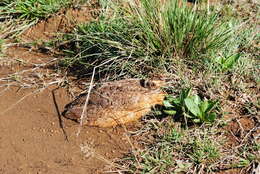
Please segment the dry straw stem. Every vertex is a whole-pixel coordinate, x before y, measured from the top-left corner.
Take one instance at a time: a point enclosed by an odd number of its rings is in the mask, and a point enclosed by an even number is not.
[[[141,165],[138,160],[136,152],[136,149],[133,144],[128,134],[129,132],[126,127],[126,126],[122,124],[123,129],[124,127],[125,135],[126,137],[128,142],[130,145],[132,149],[132,154],[133,152],[136,161],[139,167],[141,167]]]
[[[87,96],[86,99],[83,109],[80,119],[80,124],[78,128],[77,137],[80,135],[81,130],[84,123],[85,117],[88,114],[85,114],[87,109],[87,104],[88,106],[89,99],[91,92],[92,89],[94,84],[94,80],[96,69],[97,68],[101,67],[106,64],[114,60],[115,59],[117,58],[112,58],[114,59],[109,59],[109,60],[99,65],[94,67],[93,70],[90,83]]]
[[[5,93],[8,89],[9,91],[10,86],[8,84],[7,87],[6,87],[1,91],[0,92],[0,96],[4,94],[4,91]]]
[[[21,22],[20,20],[18,21],[14,19],[13,19],[8,22],[2,23],[0,23],[4,28],[4,30],[0,32],[0,39],[13,38],[14,38],[20,35],[27,30],[37,23],[39,21],[36,21],[28,23],[27,21],[23,21]]]
[[[57,58],[55,58],[45,63],[36,64],[24,62],[20,60],[15,60],[18,62],[26,63],[27,64],[34,67],[34,68],[25,69],[11,74],[9,74],[4,77],[0,78],[0,82],[4,82],[0,85],[0,87],[7,86],[17,86],[23,88],[30,88],[49,85],[54,84],[56,84],[64,79],[64,77],[58,80],[53,81],[46,83],[44,78],[43,77],[42,73],[46,75],[48,74],[44,72],[36,72],[39,70],[48,66],[49,65],[53,64],[53,62],[56,62]],[[21,77],[21,79],[15,79],[15,77]],[[28,73],[31,73],[29,77],[28,74]]]

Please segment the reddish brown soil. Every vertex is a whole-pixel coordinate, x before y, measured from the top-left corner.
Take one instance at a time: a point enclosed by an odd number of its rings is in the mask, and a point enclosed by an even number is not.
[[[252,118],[254,117],[250,117],[239,113],[241,109],[240,106],[236,106],[239,108],[232,108],[229,106],[225,106],[227,107],[224,107],[225,112],[227,112],[230,114],[225,114],[224,116],[224,120],[229,120],[228,124],[224,127],[224,131],[226,131],[226,136],[228,139],[227,143],[226,144],[227,148],[232,148],[239,145],[242,142],[240,142],[246,135],[249,132],[256,126],[257,122],[257,121]],[[253,137],[256,133],[257,135],[257,132],[253,132]]]
[[[15,47],[11,47],[6,50],[6,53],[5,53],[8,58],[20,60],[25,62],[24,63],[36,64],[45,63],[53,59],[53,57],[47,54],[42,53],[38,51],[32,50],[34,49],[29,49],[24,47],[14,46]],[[24,68],[24,66],[23,66],[19,68]]]
[[[85,127],[78,138],[76,136],[78,125],[71,121],[61,119],[60,123],[54,102],[58,104],[59,109],[63,109],[64,105],[69,102],[69,98],[63,89],[55,90],[55,100],[51,91],[53,88],[46,89],[38,94],[33,94],[27,97],[21,102],[16,105],[14,104],[25,96],[32,93],[32,89],[18,91],[14,87],[1,94],[0,103],[1,116],[0,129],[0,173],[10,174],[13,173],[44,173],[48,174],[55,173],[73,173],[86,174],[102,173],[103,167],[108,164],[103,160],[97,159],[100,155],[106,159],[110,160],[123,154],[129,147],[121,128],[113,129],[99,129],[91,127]],[[95,151],[94,155],[84,154],[81,150],[80,145],[83,144],[90,146]],[[13,108],[8,111],[5,110],[13,106]],[[62,124],[64,127],[64,133],[61,127]],[[65,138],[67,135],[68,141]]]
[[[97,8],[94,3],[91,7],[87,6],[82,7],[78,9],[64,9],[62,10],[58,13],[46,20],[40,22],[31,28],[30,28],[26,31],[25,31],[21,37],[22,40],[32,42],[47,41],[54,38],[56,36],[61,33],[64,33],[69,32],[78,24],[86,22],[92,20],[97,17]]]

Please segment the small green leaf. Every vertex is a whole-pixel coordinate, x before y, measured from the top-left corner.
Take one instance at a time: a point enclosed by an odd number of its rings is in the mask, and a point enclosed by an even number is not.
[[[201,112],[205,113],[207,110],[209,106],[209,104],[207,100],[202,102],[201,102],[200,106]]]
[[[179,98],[175,98],[177,99],[172,100],[172,103],[176,105],[180,105],[181,103],[180,99]]]
[[[174,107],[168,100],[164,100],[163,103],[164,106],[167,107]]]
[[[237,62],[241,55],[242,54],[237,54],[233,55],[227,58],[226,59],[223,65],[223,69],[226,69],[224,70],[232,68],[236,62]]]
[[[172,110],[163,110],[163,112],[169,115],[175,115],[176,113],[176,111]]]
[[[199,105],[201,101],[200,97],[197,95],[193,95],[195,96],[191,96],[191,97],[196,105]]]
[[[218,103],[218,101],[208,101],[208,105],[206,111],[205,112],[207,113],[214,109],[217,105]]]
[[[186,106],[191,113],[196,116],[200,116],[201,114],[200,110],[198,106],[191,97],[189,97],[184,100]]]
[[[218,57],[214,59],[215,62],[221,65],[223,64],[225,59],[222,57]]]
[[[177,99],[175,98],[171,95],[167,95],[169,96],[166,96],[166,100],[170,102],[171,103],[175,100]]]
[[[240,158],[239,163],[238,162],[237,167],[244,167],[249,166],[250,162],[248,159]]]
[[[185,99],[186,98],[190,95],[191,91],[191,88],[186,88],[188,89],[183,89],[180,95],[180,100],[182,103]]]
[[[202,121],[199,119],[193,119],[193,122],[196,123],[200,123]]]
[[[207,121],[212,122],[216,119],[217,115],[216,113],[210,113],[207,118]]]

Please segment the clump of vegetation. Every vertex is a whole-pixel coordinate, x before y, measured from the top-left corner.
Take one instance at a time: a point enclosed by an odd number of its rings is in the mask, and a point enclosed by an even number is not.
[[[142,173],[170,173],[196,173],[201,170],[206,166],[204,172],[211,172],[218,167],[218,163],[221,158],[222,151],[221,150],[221,144],[223,141],[221,137],[217,137],[218,141],[212,141],[213,135],[216,130],[209,128],[204,127],[198,128],[194,128],[187,130],[181,129],[168,123],[161,125],[157,123],[153,123],[153,128],[155,140],[155,142],[149,146],[149,145],[144,149],[139,149],[134,153],[139,155],[136,158],[131,155],[125,158],[120,162],[124,165],[127,170],[127,174]],[[200,130],[204,128],[204,131]]]
[[[41,19],[46,18],[50,15],[58,11],[61,7],[66,5],[69,4],[70,0],[22,0],[10,1],[6,0],[2,2],[0,10],[0,14],[3,15],[10,15],[14,17],[18,17],[19,18],[28,20],[33,21]]]
[[[205,58],[211,59],[215,53],[222,49],[231,36],[232,31],[232,27],[228,22],[222,21],[218,14],[213,11],[208,14],[206,11],[193,9],[184,5],[180,7],[176,0],[171,0],[163,4],[156,0],[141,0],[141,8],[130,4],[120,10],[116,10],[115,14],[111,14],[111,10],[108,14],[103,14],[101,18],[97,21],[86,24],[80,25],[75,33],[65,36],[66,43],[71,42],[66,52],[70,52],[69,57],[64,60],[62,64],[68,67],[81,70],[81,76],[84,69],[88,74],[90,69],[101,64],[104,64],[100,70],[101,71],[116,73],[119,75],[126,75],[137,76],[143,74],[148,71],[154,71],[160,69],[164,69],[169,70],[173,64],[174,61],[181,58],[186,59],[190,59],[195,62],[200,61]]]
[[[214,60],[217,65],[216,64],[216,69],[217,69],[222,72],[225,71],[226,71],[234,67],[234,66],[238,61],[241,55],[239,54],[234,54],[236,55],[232,55],[228,57],[218,57],[214,59]]]
[[[72,3],[72,1],[70,0],[5,0],[0,2],[0,10],[1,22],[0,20],[2,30],[4,31],[0,31],[0,33],[2,38],[7,38],[14,37],[20,34],[27,29],[35,24],[40,20],[45,19],[49,17],[63,7],[65,7]]]
[[[195,123],[211,123],[215,120],[217,116],[216,112],[213,112],[213,109],[215,109],[218,103],[217,101],[205,100],[201,100],[201,98],[197,95],[191,95],[191,88],[187,89],[182,90],[180,95],[177,99],[172,96],[168,96],[164,102],[164,105],[165,109],[163,110],[166,114],[174,116],[182,117],[190,119]]]

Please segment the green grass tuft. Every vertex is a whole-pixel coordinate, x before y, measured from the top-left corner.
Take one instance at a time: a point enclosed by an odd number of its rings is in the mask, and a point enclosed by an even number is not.
[[[0,14],[3,15],[11,15],[15,17],[32,21],[43,19],[48,17],[52,14],[58,11],[60,8],[69,4],[70,0],[18,0],[14,1],[3,1],[0,7]]]
[[[85,24],[79,26],[75,33],[65,36],[66,43],[71,42],[66,52],[70,52],[69,57],[64,60],[62,64],[73,69],[78,74],[82,74],[84,70],[88,73],[96,66],[102,64],[106,64],[99,70],[104,72],[115,73],[119,76],[127,75],[134,76],[139,76],[145,73],[155,71],[159,69],[164,70],[169,70],[177,59],[181,58],[195,61],[200,61],[204,58],[210,59],[215,54],[224,47],[225,43],[230,39],[233,27],[228,22],[222,21],[218,14],[213,11],[209,12],[202,10],[198,10],[190,8],[184,5],[180,7],[175,0],[170,0],[168,4],[163,5],[156,0],[141,0],[141,7],[129,4],[130,8],[122,7],[113,14],[109,13],[104,15],[97,21]]]
[[[0,32],[0,37],[3,38],[14,38],[19,35],[32,26],[36,24],[39,20],[43,20],[46,19],[58,11],[63,7],[66,7],[70,5],[74,1],[70,0],[16,0],[12,1],[8,0],[3,0],[5,1],[0,2],[0,25],[1,23]]]
[[[204,139],[196,139],[187,147],[189,147],[189,151],[187,155],[190,157],[195,164],[208,163],[212,163],[215,161],[213,160],[219,159],[220,155],[218,147],[213,144],[212,140],[206,138]]]

